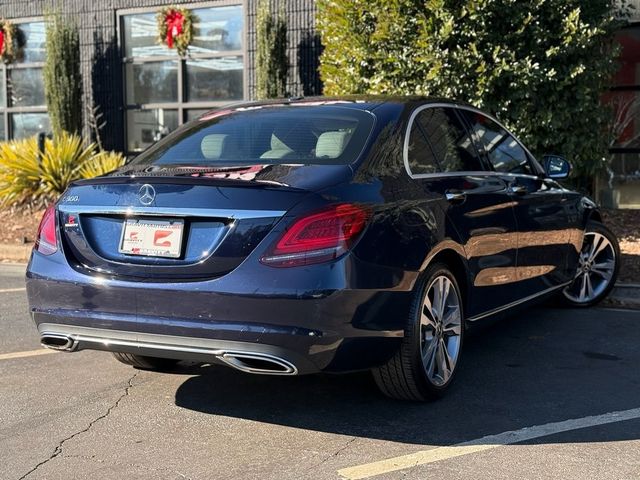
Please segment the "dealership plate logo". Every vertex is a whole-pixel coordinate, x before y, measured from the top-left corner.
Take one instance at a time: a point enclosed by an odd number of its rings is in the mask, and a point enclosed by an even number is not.
[[[148,184],[145,184],[140,187],[139,192],[139,197],[140,203],[146,206],[150,205],[154,202],[156,194],[154,187]]]

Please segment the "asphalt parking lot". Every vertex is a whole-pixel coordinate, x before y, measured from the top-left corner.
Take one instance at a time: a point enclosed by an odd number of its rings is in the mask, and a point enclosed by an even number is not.
[[[392,401],[381,397],[367,374],[267,377],[253,376],[222,367],[185,364],[166,374],[138,371],[117,363],[108,353],[92,352],[40,354],[36,331],[28,316],[21,267],[1,266],[0,271],[0,431],[0,479],[271,479],[405,478],[410,479],[511,479],[515,478],[610,479],[640,479],[640,312],[611,309],[569,310],[538,308],[497,324],[468,339],[457,383],[447,398],[431,404],[415,404]]]

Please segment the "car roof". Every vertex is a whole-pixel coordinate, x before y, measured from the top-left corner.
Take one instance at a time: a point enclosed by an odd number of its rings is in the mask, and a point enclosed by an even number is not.
[[[344,96],[294,97],[286,99],[276,99],[252,101],[245,101],[228,104],[216,108],[202,115],[206,116],[216,111],[232,109],[242,109],[275,106],[294,105],[307,106],[339,106],[354,109],[372,111],[385,104],[392,104],[400,106],[412,105],[416,106],[432,103],[445,103],[457,106],[463,106],[474,107],[467,103],[440,97],[412,96],[390,95],[349,95]]]

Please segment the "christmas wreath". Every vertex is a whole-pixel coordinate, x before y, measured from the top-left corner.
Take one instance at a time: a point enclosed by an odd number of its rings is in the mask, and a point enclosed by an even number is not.
[[[157,15],[158,33],[158,42],[165,45],[171,49],[176,48],[180,56],[184,56],[192,40],[193,32],[193,15],[190,10],[183,8],[173,6],[167,7],[160,10]]]
[[[19,48],[17,40],[17,30],[15,25],[9,21],[4,19],[0,19],[0,58],[6,63],[10,63],[18,56],[19,52],[18,53]]]

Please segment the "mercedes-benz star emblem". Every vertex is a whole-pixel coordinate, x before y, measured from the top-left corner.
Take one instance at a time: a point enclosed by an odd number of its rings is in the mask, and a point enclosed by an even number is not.
[[[150,205],[154,202],[156,194],[154,187],[148,184],[145,184],[140,187],[139,192],[139,199],[140,203],[146,206]]]

